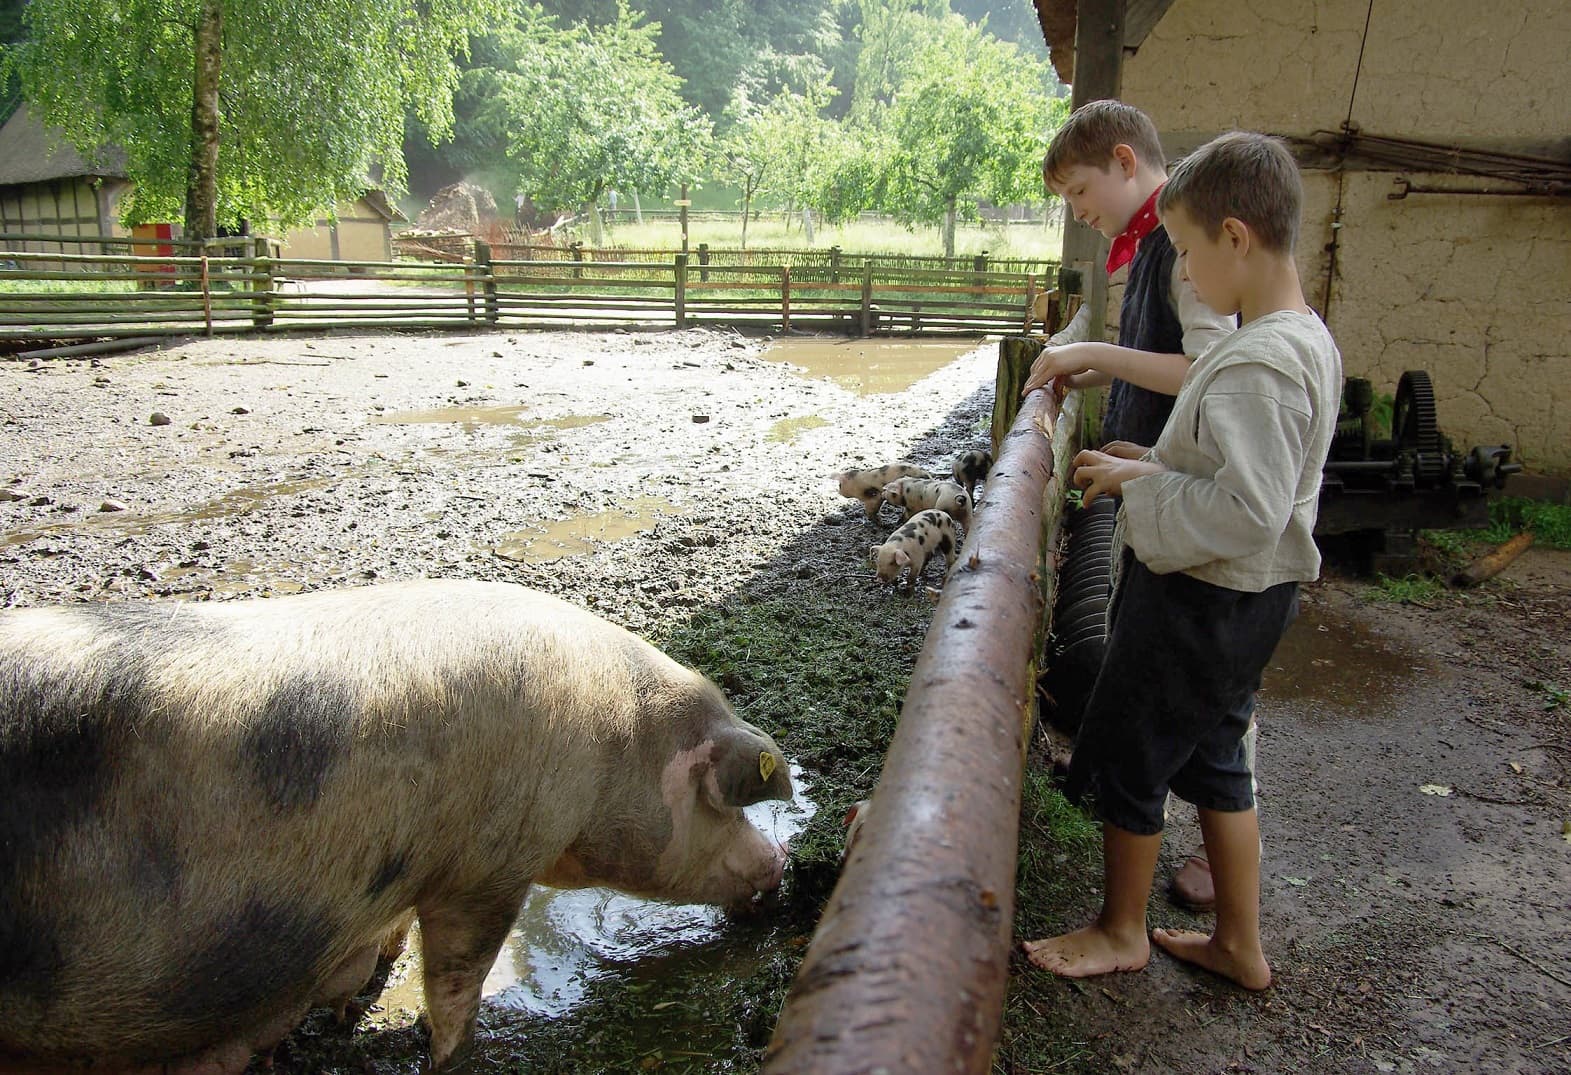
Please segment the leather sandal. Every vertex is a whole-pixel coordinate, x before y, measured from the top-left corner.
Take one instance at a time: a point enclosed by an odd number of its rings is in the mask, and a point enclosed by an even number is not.
[[[1202,854],[1191,855],[1180,869],[1173,875],[1170,886],[1170,895],[1173,902],[1192,911],[1212,911],[1215,906],[1215,888],[1208,861]]]

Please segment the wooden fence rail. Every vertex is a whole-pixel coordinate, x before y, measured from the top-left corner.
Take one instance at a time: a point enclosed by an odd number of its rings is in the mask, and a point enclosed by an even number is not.
[[[786,331],[813,327],[862,336],[883,331],[977,334],[1021,330],[1051,277],[988,268],[944,269],[841,264],[697,264],[691,254],[639,261],[577,261],[495,258],[489,244],[475,243],[472,261],[343,262],[277,258],[276,246],[257,239],[249,256],[213,256],[203,253],[132,254],[35,252],[0,247],[0,341],[72,340],[106,337],[370,328],[512,328],[594,322],[667,325],[728,324]]]

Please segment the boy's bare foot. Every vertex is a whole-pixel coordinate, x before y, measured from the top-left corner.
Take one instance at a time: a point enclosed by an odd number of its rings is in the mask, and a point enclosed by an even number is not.
[[[1094,924],[1074,932],[1042,940],[1022,942],[1022,947],[1033,964],[1060,976],[1074,978],[1093,976],[1118,971],[1133,971],[1143,969],[1149,961],[1150,946],[1143,933],[1122,941]]]
[[[1151,938],[1157,945],[1178,959],[1195,964],[1231,980],[1243,987],[1252,990],[1263,990],[1271,984],[1270,968],[1263,955],[1257,952],[1250,955],[1229,951],[1215,942],[1213,936],[1191,931],[1173,931],[1157,928],[1152,931]]]

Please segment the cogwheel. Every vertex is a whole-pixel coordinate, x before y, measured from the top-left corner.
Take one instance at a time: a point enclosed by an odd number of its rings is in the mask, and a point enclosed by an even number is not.
[[[1431,379],[1426,371],[1413,370],[1402,373],[1393,403],[1392,418],[1393,439],[1399,449],[1413,452],[1415,456],[1415,471],[1420,483],[1427,486],[1438,483],[1445,473],[1445,463],[1440,435],[1437,425],[1436,408]]]

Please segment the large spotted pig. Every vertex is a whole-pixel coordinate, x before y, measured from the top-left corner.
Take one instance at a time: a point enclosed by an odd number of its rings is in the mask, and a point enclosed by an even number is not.
[[[860,500],[869,519],[876,519],[883,502],[883,489],[887,483],[900,478],[928,478],[932,476],[926,469],[907,463],[895,463],[875,468],[843,471],[836,475],[840,492],[843,496]]]
[[[929,559],[936,554],[943,556],[945,577],[948,572],[951,557],[957,547],[954,521],[944,512],[933,508],[919,512],[890,535],[883,544],[870,547],[870,558],[876,566],[878,577],[887,582],[898,582],[903,574],[909,571],[909,585],[914,586],[919,579]]]
[[[938,479],[902,478],[886,484],[882,491],[883,499],[902,509],[907,520],[921,510],[936,509],[944,512],[963,526],[969,526],[971,519],[971,497],[957,482]]]
[[[131,603],[0,612],[0,1070],[241,1072],[255,1050],[265,1053],[317,1002],[341,1007],[370,977],[380,944],[418,914],[434,1067],[449,1063],[469,1045],[483,981],[531,884],[612,886],[630,893],[686,901],[739,903],[780,884],[785,852],[746,821],[742,806],[793,794],[784,762],[771,737],[737,718],[715,685],[624,630],[560,600],[509,584],[427,581],[227,604]]]
[[[953,461],[952,472],[955,481],[963,486],[974,502],[976,485],[985,480],[993,464],[992,452],[982,449],[972,449],[961,454]]]

